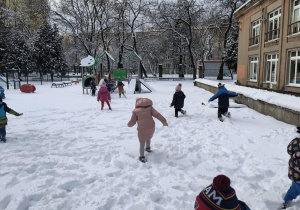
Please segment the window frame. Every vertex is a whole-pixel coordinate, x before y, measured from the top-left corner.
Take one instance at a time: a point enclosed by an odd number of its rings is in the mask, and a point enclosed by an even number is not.
[[[249,81],[256,82],[257,82],[258,71],[259,67],[259,59],[258,55],[252,55],[254,56],[250,56],[249,59]],[[256,65],[256,73],[254,68],[255,67],[255,63]]]
[[[288,70],[288,75],[287,82],[289,86],[295,86],[300,87],[300,53],[300,49],[295,50],[289,51],[288,56],[288,61],[289,65]],[[295,66],[293,83],[291,83],[291,73],[292,62],[293,60],[295,62]],[[299,79],[298,81],[299,83],[297,83],[297,70],[299,67]],[[292,56],[292,53],[295,53],[295,56]]]
[[[266,83],[270,83],[275,84],[277,83],[277,79],[278,65],[279,57],[279,53],[272,53],[270,54],[266,54],[265,73],[264,71],[265,77],[265,79],[264,79]],[[272,67],[273,61],[275,64],[274,81],[272,81]],[[269,68],[268,70],[268,63],[270,63]],[[275,56],[275,58],[272,57]],[[268,77],[269,74],[269,79]]]
[[[258,45],[260,43],[260,39],[259,36],[260,38],[261,28],[260,30],[261,24],[261,19],[257,19],[251,22],[250,38],[249,41],[249,46]]]
[[[281,7],[278,8],[272,11],[268,14],[268,22],[267,26],[266,41],[270,41],[274,40],[279,39],[280,35],[281,16]],[[275,29],[275,22],[277,19],[277,26]],[[272,22],[272,29],[270,26]],[[277,15],[276,13],[277,11]]]
[[[300,6],[300,1],[298,0],[293,0],[292,9],[292,23],[294,23],[300,21]],[[297,10],[298,9],[299,20],[295,21],[295,10]],[[294,4],[298,1],[299,3],[298,5],[296,5]]]

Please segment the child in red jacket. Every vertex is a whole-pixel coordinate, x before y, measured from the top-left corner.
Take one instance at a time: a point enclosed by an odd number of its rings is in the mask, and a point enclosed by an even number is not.
[[[111,100],[111,98],[110,94],[108,90],[105,82],[103,82],[99,91],[98,90],[98,95],[97,100],[98,102],[101,101],[101,110],[103,110],[104,104],[104,102],[106,102],[109,108],[109,110],[112,110],[110,105],[109,100]]]

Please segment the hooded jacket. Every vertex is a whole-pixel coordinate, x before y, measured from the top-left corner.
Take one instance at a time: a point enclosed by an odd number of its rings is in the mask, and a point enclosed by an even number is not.
[[[229,97],[234,97],[238,96],[238,94],[229,92],[227,90],[224,86],[220,86],[218,92],[208,100],[211,101],[212,101],[216,99],[217,97],[218,99],[218,106],[224,108],[228,108],[229,106]]]
[[[298,138],[294,138],[289,144],[287,148],[287,150],[288,154],[292,157],[289,160],[289,166],[288,177],[294,182],[300,183],[300,139]]]
[[[135,108],[132,113],[132,117],[128,123],[128,127],[132,127],[133,126],[137,123],[138,136],[139,140],[139,141],[143,141],[150,140],[153,136],[155,129],[155,123],[153,119],[153,117],[157,118],[159,120],[163,123],[167,120],[157,111],[152,107],[153,104],[151,100],[146,98],[137,98]]]
[[[109,100],[111,100],[111,97],[109,92],[104,82],[101,86],[100,91],[99,89],[98,94],[97,101],[101,101],[103,102]]]
[[[181,91],[176,91],[173,96],[173,100],[172,101],[171,106],[174,106],[175,109],[180,109],[184,107],[184,101],[185,97],[186,97],[184,93],[180,90]]]

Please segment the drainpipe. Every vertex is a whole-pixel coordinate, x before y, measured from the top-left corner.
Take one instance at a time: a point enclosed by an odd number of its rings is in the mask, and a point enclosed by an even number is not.
[[[259,75],[259,78],[257,78],[257,83],[258,87],[261,87],[263,82],[262,80],[263,78],[263,71],[264,63],[261,61],[263,61],[262,57],[263,57],[262,53],[262,49],[264,44],[264,34],[265,30],[264,29],[263,31],[265,22],[264,15],[264,8],[261,7],[261,3],[259,6],[260,7],[261,15],[261,23],[260,27],[262,29],[260,30],[262,35],[260,36],[259,53],[259,66],[263,67],[262,68],[258,68],[261,70]]]
[[[281,64],[277,66],[277,89],[282,90],[284,87],[284,82],[282,86],[280,83],[281,74],[283,73],[284,75],[286,71],[282,72],[280,68],[280,71],[278,67],[282,67],[281,66],[283,62],[284,65],[287,57],[288,56],[285,56],[285,60],[281,59],[283,58],[283,47],[282,49],[283,43],[284,28],[285,12],[285,0],[282,0],[281,17],[280,34],[280,39],[279,56],[279,60],[278,65],[279,63]]]

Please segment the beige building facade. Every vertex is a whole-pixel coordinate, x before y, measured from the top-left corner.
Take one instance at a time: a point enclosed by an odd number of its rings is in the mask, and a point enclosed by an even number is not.
[[[300,0],[249,0],[236,11],[235,16],[238,20],[240,29],[239,34],[238,64],[237,73],[237,84],[252,87],[299,95],[300,93]]]

